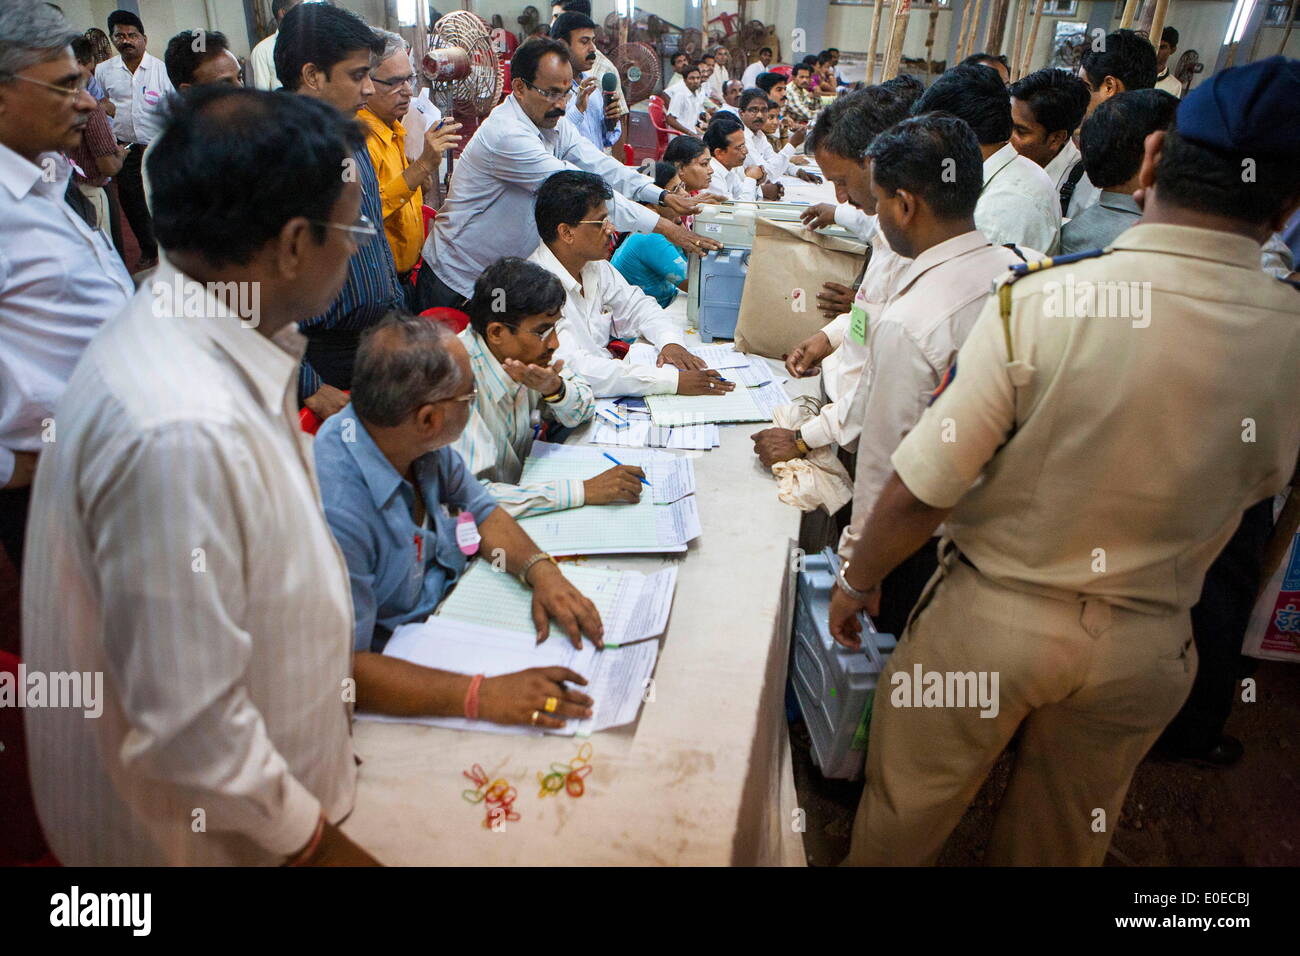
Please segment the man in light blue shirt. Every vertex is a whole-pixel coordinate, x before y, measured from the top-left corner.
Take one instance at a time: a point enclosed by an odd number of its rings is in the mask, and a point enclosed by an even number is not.
[[[591,698],[565,687],[563,682],[586,683],[578,674],[563,668],[538,668],[471,683],[471,677],[433,669],[380,654],[393,628],[428,617],[464,571],[470,554],[479,553],[532,589],[532,606],[539,642],[547,637],[553,617],[578,648],[585,633],[599,648],[604,630],[597,609],[559,571],[555,563],[488,494],[449,446],[465,427],[476,386],[464,348],[445,325],[393,312],[363,336],[357,355],[351,403],[323,424],[317,435],[314,450],[325,516],[348,567],[355,620],[353,667],[359,707],[395,715],[477,716],[498,722],[546,727],[563,727],[562,717],[588,717]]]
[[[571,12],[560,15],[551,27],[551,36],[569,47],[575,79],[572,89],[573,94],[566,107],[565,118],[577,128],[581,135],[602,151],[620,141],[622,126],[618,120],[619,110],[616,98],[611,97],[607,108],[605,94],[601,88],[601,79],[596,70],[597,51],[595,43],[596,28],[594,22],[583,14]]]
[[[697,235],[655,213],[639,202],[667,203],[677,214],[690,215],[699,209],[689,197],[668,196],[649,179],[597,149],[571,123],[562,121],[574,81],[569,48],[550,38],[533,38],[519,47],[512,60],[512,90],[505,100],[493,110],[458,157],[449,193],[422,250],[427,267],[420,270],[415,297],[421,310],[436,306],[460,307],[472,292],[475,280],[487,266],[503,256],[528,257],[539,244],[533,213],[534,196],[544,181],[555,172],[581,169],[601,176],[614,191],[609,215],[617,231],[659,232],[690,253],[722,247],[716,241]]]

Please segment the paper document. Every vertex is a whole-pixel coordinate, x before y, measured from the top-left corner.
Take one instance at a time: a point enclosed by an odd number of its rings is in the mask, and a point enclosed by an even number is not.
[[[561,479],[589,479],[616,466],[604,452],[582,446],[535,442],[525,462],[521,480],[542,481]],[[643,498],[648,493],[656,504],[669,504],[686,495],[694,493],[696,486],[693,460],[648,449],[629,448],[612,455],[620,464],[642,468],[650,487],[642,486]]]
[[[562,574],[596,606],[604,626],[603,638],[607,645],[619,646],[659,636],[666,628],[678,570],[673,566],[651,575],[628,571],[563,563],[559,567]],[[532,614],[532,592],[513,575],[494,569],[489,560],[474,560],[437,610],[436,617],[536,636]],[[551,635],[563,635],[554,620],[551,626]]]
[[[748,387],[754,387],[762,385],[773,380],[773,375],[769,367],[760,360],[751,362],[748,366],[729,369],[722,373],[723,377],[740,385]]]
[[[658,426],[677,426],[727,422],[757,422],[771,420],[770,412],[762,411],[751,394],[760,390],[737,386],[733,391],[717,396],[654,395],[647,398],[653,422]]]
[[[558,512],[520,518],[519,524],[540,548],[555,556],[574,555],[634,553],[661,553],[686,551],[688,542],[701,534],[694,495],[688,495],[671,504],[656,505],[649,494],[644,496],[635,504],[590,505]]]
[[[699,450],[710,450],[720,445],[720,435],[719,426],[715,424],[704,424],[674,427],[662,426],[651,426],[647,443],[650,447]]]
[[[749,357],[743,353],[735,351],[731,344],[700,344],[687,347],[687,351],[706,362],[709,368],[720,370],[728,368],[742,367],[749,364]],[[639,342],[630,347],[626,361],[642,365],[656,365],[658,358],[658,349],[647,343]]]
[[[764,416],[764,420],[770,420],[775,409],[779,406],[789,404],[792,400],[781,385],[773,380],[756,388],[747,389],[758,408]]]
[[[570,736],[576,733],[589,733],[635,721],[657,655],[658,641],[648,641],[621,648],[598,651],[585,639],[581,649],[575,649],[563,634],[555,632],[539,646],[533,635],[481,627],[435,616],[424,622],[397,628],[383,654],[427,667],[465,674],[480,674],[490,678],[535,667],[560,666],[575,670],[589,681],[582,689],[595,701],[593,718],[585,720],[569,719],[562,728],[542,730],[528,726],[504,725],[461,717],[403,717],[358,713],[358,718],[389,722],[405,722],[462,730],[473,730],[504,734]]]
[[[648,443],[651,423],[648,417],[638,417],[625,427],[618,428],[598,420],[594,422],[587,436],[587,443],[620,447],[644,448]]]

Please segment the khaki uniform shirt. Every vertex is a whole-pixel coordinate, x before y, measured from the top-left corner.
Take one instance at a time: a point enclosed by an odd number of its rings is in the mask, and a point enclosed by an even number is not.
[[[893,466],[910,491],[932,507],[954,508],[946,523],[953,540],[983,574],[1009,587],[1067,598],[1089,595],[1138,611],[1163,614],[1185,610],[1197,601],[1205,572],[1233,532],[1245,508],[1282,490],[1294,470],[1300,436],[1300,292],[1260,272],[1258,243],[1224,232],[1169,225],[1138,224],[1116,239],[1111,253],[1031,274],[1010,285],[1010,320],[1004,329],[997,296],[991,297],[959,354],[955,376],[892,455]],[[1093,309],[1084,301],[1090,290],[1101,292]]]

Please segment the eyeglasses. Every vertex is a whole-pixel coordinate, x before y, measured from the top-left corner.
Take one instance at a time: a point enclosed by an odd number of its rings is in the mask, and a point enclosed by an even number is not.
[[[762,114],[768,111],[766,107],[747,107],[741,112],[745,113]]]
[[[143,39],[143,35],[134,31],[130,33],[116,33],[112,34],[111,39],[115,42],[133,41]]]
[[[471,403],[476,399],[478,392],[476,384],[467,394],[439,400],[439,401],[465,403]]]
[[[524,85],[538,93],[546,99],[553,102],[560,102],[568,99],[572,94],[572,89],[568,89],[560,91],[552,91],[544,90],[521,78]]]
[[[88,78],[83,76],[73,82],[71,86],[47,83],[33,78],[11,73],[7,75],[13,79],[19,80],[46,88],[61,94],[66,97],[74,97],[87,91]]]
[[[596,220],[581,220],[574,224],[576,225],[581,224],[596,224],[603,227],[611,224],[609,218],[605,218]]]
[[[418,75],[414,72],[406,76],[389,79],[383,79],[376,76],[371,76],[372,81],[387,87],[391,90],[402,86],[406,86],[414,89],[418,79]]]
[[[535,329],[527,329],[517,328],[512,330],[517,334],[527,334],[535,336],[543,342],[552,335],[556,328],[556,324],[548,324]]]
[[[373,222],[364,215],[359,215],[355,224],[343,224],[320,220],[307,220],[312,224],[324,227],[337,229],[351,234],[366,240],[372,240],[378,236],[378,232]]]

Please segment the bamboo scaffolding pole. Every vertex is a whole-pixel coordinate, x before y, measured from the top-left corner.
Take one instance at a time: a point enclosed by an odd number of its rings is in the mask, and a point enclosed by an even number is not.
[[[963,5],[963,12],[957,35],[957,41],[954,51],[955,61],[960,62],[964,57],[963,46],[965,42],[968,26],[970,19],[973,5],[977,0],[967,0]]]
[[[1038,0],[1031,27],[1029,31],[1020,65],[1020,73],[1013,79],[1018,79],[1032,71],[1033,56],[1040,25],[1041,18],[1046,4],[1046,0]]]
[[[979,32],[980,20],[984,7],[984,0],[975,0],[975,4],[963,59],[975,53],[977,49],[977,40]]]
[[[1034,0],[1018,0],[1018,6],[1015,11],[1014,16],[1015,28],[1011,50],[1009,73],[1012,80],[1016,79],[1019,74],[1022,43],[1028,12]]]
[[[885,0],[875,0],[874,4],[870,29],[867,57],[867,67],[866,81],[869,86],[874,83],[876,64],[876,57],[882,16],[885,5]]]
[[[1121,16],[1120,29],[1131,29],[1137,10],[1139,0],[1127,0]]]
[[[926,45],[926,80],[927,86],[933,71],[933,49],[938,16],[938,10],[934,9],[930,11]]]
[[[1152,19],[1149,30],[1148,37],[1153,46],[1158,51],[1165,22],[1169,0],[1156,0]]]
[[[882,72],[882,82],[894,78],[898,73],[901,60],[908,22],[910,16],[911,0],[897,0],[891,21],[891,28],[890,37]]]

